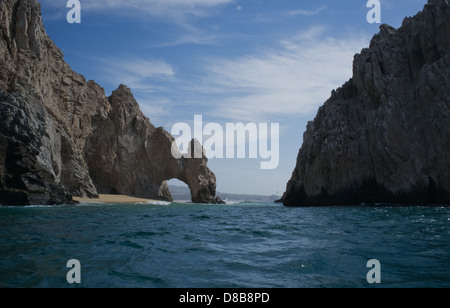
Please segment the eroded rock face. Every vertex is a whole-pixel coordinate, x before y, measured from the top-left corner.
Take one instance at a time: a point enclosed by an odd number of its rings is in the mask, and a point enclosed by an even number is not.
[[[57,128],[52,121],[48,120],[45,108],[41,101],[30,96],[25,97],[19,93],[8,94],[0,90],[0,117],[2,122],[0,126],[0,161],[2,162],[0,170],[0,204],[14,205],[49,204],[60,204],[70,202],[72,198],[62,186],[60,180],[62,161],[60,156],[61,148],[61,136],[57,132]]]
[[[91,176],[97,188],[100,193],[118,193],[147,198],[155,198],[173,201],[165,181],[176,178],[186,183],[190,188],[193,202],[202,203],[215,203],[216,185],[215,175],[207,168],[207,159],[204,155],[202,159],[187,158],[175,159],[171,152],[174,138],[162,128],[155,128],[141,112],[137,103],[128,87],[122,85],[108,98],[112,109],[107,118],[93,118],[94,126],[98,127],[88,139],[85,148],[85,154]]]
[[[171,198],[164,180],[183,177],[190,187],[196,202],[208,202],[215,197],[215,175],[206,167],[206,160],[186,162],[175,160],[163,145],[171,144],[173,138],[162,129],[156,129],[141,112],[129,89],[122,86],[107,99],[103,88],[73,71],[64,61],[63,55],[47,35],[42,24],[39,3],[35,0],[1,0],[0,8],[0,204],[60,204],[70,202],[72,195],[83,197],[96,197],[99,191],[123,193],[137,196]],[[104,165],[96,164],[94,159],[101,159]],[[99,155],[105,149],[110,157]],[[174,165],[179,166],[176,172],[170,172]],[[204,195],[200,192],[209,190],[209,194]]]
[[[0,159],[0,191],[10,197],[5,201],[1,198],[0,203],[13,203],[36,204],[35,195],[39,197],[39,204],[65,203],[70,198],[69,193],[82,196],[96,196],[97,192],[89,176],[81,149],[84,145],[84,139],[91,133],[90,117],[94,114],[102,113],[106,116],[109,106],[102,88],[92,82],[88,82],[81,76],[72,71],[64,61],[62,53],[48,37],[43,27],[40,14],[40,5],[34,0],[5,0],[0,3],[1,28],[0,47],[0,91],[1,95],[0,108],[2,113]],[[23,168],[12,168],[13,165],[27,166]],[[9,155],[11,159],[7,162],[3,159]],[[19,154],[11,156],[11,151]],[[15,202],[15,195],[20,201]]]
[[[281,201],[289,206],[330,205],[348,205],[364,203],[426,204],[450,204],[450,7],[444,0],[430,0],[422,12],[411,18],[406,18],[401,28],[395,29],[387,25],[381,25],[379,34],[374,36],[368,49],[355,56],[352,79],[341,88],[333,92],[331,97],[319,111],[314,121],[309,123],[292,177],[287,186],[287,190]]]

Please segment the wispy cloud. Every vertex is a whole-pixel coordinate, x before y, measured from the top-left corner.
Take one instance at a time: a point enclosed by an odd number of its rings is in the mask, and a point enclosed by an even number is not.
[[[90,1],[82,1],[81,9],[83,13],[108,13],[114,18],[123,16],[146,22],[156,22],[168,24],[174,26],[178,31],[174,31],[178,36],[161,45],[162,47],[189,44],[212,44],[217,41],[217,37],[201,28],[196,25],[199,18],[205,18],[217,13],[217,9],[225,5],[233,2],[235,0],[94,0]],[[45,14],[47,19],[63,18],[67,12],[66,4],[60,0],[41,0],[46,6],[54,8],[54,10]]]
[[[257,14],[249,19],[254,22],[262,23],[277,22],[283,19],[287,18],[291,18],[297,16],[302,16],[311,17],[317,15],[328,8],[324,5],[318,8],[310,10],[304,9],[298,9],[284,10],[272,11],[269,13],[266,12]]]
[[[160,17],[165,18],[169,16],[173,17],[176,20],[190,15],[197,16],[205,16],[209,14],[209,10],[219,6],[233,2],[233,0],[97,0],[93,1],[82,1],[82,10],[86,12],[97,11],[107,12],[108,11],[114,10],[115,14],[124,14],[133,13],[137,18],[148,17]],[[42,0],[46,5],[50,5],[54,7],[61,7],[61,9],[65,9],[65,2],[60,0]]]
[[[131,88],[134,96],[139,104],[142,111],[156,125],[160,125],[164,124],[164,119],[171,114],[176,105],[171,99],[169,94],[176,89],[179,82],[177,78],[177,70],[172,65],[168,64],[165,60],[152,58],[139,58],[135,56],[125,56],[118,58],[112,57],[95,59],[97,64],[97,75],[96,80],[103,84],[109,84],[113,90],[120,84],[125,84]]]
[[[103,77],[101,79],[114,84],[124,83],[134,89],[151,92],[155,91],[157,89],[154,85],[156,81],[167,81],[174,78],[175,74],[174,68],[163,60],[157,59],[148,59],[130,58],[115,59],[117,58],[114,58],[99,59],[100,69],[103,73]]]
[[[183,30],[179,33],[177,37],[173,39],[163,43],[158,44],[158,45],[154,47],[170,47],[182,45],[186,44],[207,45],[212,45],[216,44],[220,39],[220,35],[217,34],[216,31],[211,32],[204,29],[199,28],[187,22],[179,23],[180,28]]]
[[[300,9],[290,10],[288,13],[288,15],[292,16],[296,16],[300,15],[305,16],[313,16],[318,14],[322,11],[326,9],[328,7],[325,5],[321,7],[313,10],[308,10]]]
[[[152,96],[135,94],[135,97],[139,104],[141,111],[156,125],[160,120],[162,118],[171,113],[171,107],[172,101],[157,96],[155,97]]]
[[[326,36],[326,28],[316,27],[290,38],[280,41],[272,48],[248,56],[232,59],[212,59],[205,65],[206,77],[202,83],[205,91],[216,91],[218,95],[217,105],[210,111],[212,115],[224,118],[238,120],[257,120],[290,116],[303,116],[313,114],[317,109],[329,97],[331,90],[340,86],[351,77],[353,55],[368,43],[366,38],[358,37],[344,37],[340,39]]]

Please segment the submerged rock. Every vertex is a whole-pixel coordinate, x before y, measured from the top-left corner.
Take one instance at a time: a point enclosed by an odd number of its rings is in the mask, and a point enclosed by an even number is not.
[[[399,30],[383,24],[379,33],[373,37],[369,47],[354,57],[353,76],[345,85],[333,92],[330,99],[320,108],[314,121],[310,122],[304,135],[304,140],[297,159],[297,164],[281,202],[288,206],[331,205],[350,205],[366,203],[423,204],[450,204],[450,11],[450,7],[444,0],[430,0],[422,12],[411,18],[406,18]]]
[[[72,195],[80,197],[97,197],[99,192],[106,193],[127,194],[131,196],[172,200],[165,181],[174,178],[184,181],[190,187],[193,202],[215,203],[216,178],[208,168],[206,156],[201,159],[175,158],[171,155],[173,137],[162,128],[155,128],[140,110],[129,89],[122,85],[108,99],[103,88],[73,71],[64,60],[63,55],[47,35],[42,23],[39,3],[35,0],[1,0],[0,6],[0,205],[56,204],[71,203]]]

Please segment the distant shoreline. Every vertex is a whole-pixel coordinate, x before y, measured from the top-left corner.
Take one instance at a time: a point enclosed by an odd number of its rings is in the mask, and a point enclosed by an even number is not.
[[[100,197],[98,198],[84,198],[74,197],[73,200],[80,203],[112,203],[129,204],[138,203],[159,202],[156,200],[141,198],[136,198],[124,195],[109,195],[103,194],[98,196]]]

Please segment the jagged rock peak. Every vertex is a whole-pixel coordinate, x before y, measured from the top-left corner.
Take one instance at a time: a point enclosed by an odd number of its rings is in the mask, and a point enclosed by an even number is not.
[[[349,205],[365,203],[434,204],[450,204],[450,94],[450,7],[445,0],[430,0],[422,12],[411,18],[406,18],[399,30],[383,24],[378,34],[373,37],[369,47],[354,57],[352,78],[338,90],[332,92],[332,96],[319,110],[315,119],[308,125],[293,174],[281,201],[289,206],[328,205]]]

